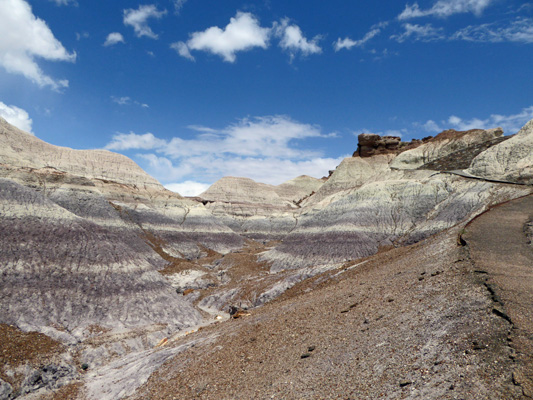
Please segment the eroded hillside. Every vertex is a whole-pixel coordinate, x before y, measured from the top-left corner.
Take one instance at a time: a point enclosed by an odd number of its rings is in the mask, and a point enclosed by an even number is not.
[[[77,398],[84,399],[155,398],[272,398],[335,398],[341,394],[358,398],[410,398],[496,398],[518,398],[528,393],[528,346],[508,347],[509,321],[493,312],[495,299],[471,258],[468,247],[456,245],[464,225],[493,206],[533,193],[533,121],[512,137],[503,137],[501,130],[446,131],[435,137],[404,144],[397,138],[362,137],[355,156],[344,160],[328,178],[299,177],[275,187],[240,178],[224,178],[197,198],[185,198],[166,190],[128,158],[105,151],[79,151],[52,146],[0,120],[0,252],[2,259],[0,322],[9,345],[4,348],[4,364],[0,372],[0,398]],[[52,344],[42,357],[9,357],[27,331]],[[510,354],[525,354],[517,368]],[[532,217],[523,222],[524,241]]]

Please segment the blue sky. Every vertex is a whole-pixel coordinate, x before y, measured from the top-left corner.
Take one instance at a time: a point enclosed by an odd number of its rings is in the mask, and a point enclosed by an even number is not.
[[[533,1],[467,0],[374,1],[324,0],[288,1],[266,0],[247,1],[161,0],[157,1],[19,0],[0,0],[0,116],[52,144],[81,149],[106,148],[129,156],[168,187],[187,195],[196,194],[224,175],[243,176],[275,185],[301,174],[322,177],[355,149],[359,132],[400,135],[406,140],[432,135],[449,128],[464,129],[502,126],[508,134],[514,133],[533,116]]]

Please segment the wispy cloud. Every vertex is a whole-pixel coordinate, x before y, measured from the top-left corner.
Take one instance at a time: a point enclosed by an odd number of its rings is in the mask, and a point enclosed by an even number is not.
[[[148,165],[149,171],[162,181],[171,182],[182,180],[193,180],[199,182],[212,182],[224,176],[243,176],[267,183],[278,184],[302,174],[320,177],[336,166],[342,158],[324,158],[321,152],[300,146],[308,138],[323,138],[328,141],[331,136],[322,133],[320,127],[295,121],[285,116],[266,116],[268,117],[246,118],[221,130],[198,126],[191,127],[200,133],[193,139],[184,139],[177,137],[165,140],[148,133],[142,135],[133,133],[115,135],[106,148],[121,151],[141,149],[148,151],[136,155]]]
[[[472,117],[474,118],[464,118],[453,115],[446,120],[441,121],[438,123],[433,120],[429,120],[423,124],[415,123],[414,127],[421,127],[428,132],[437,133],[450,128],[462,131],[474,129],[487,129],[501,127],[506,134],[514,134],[524,125],[533,118],[533,105],[522,109],[521,111],[515,114],[506,115],[496,114],[492,114],[488,117],[484,118]]]
[[[7,1],[0,1],[0,64],[7,72],[22,75],[41,87],[48,86],[55,90],[68,87],[68,81],[54,79],[46,74],[37,63],[36,59],[40,58],[50,61],[61,61],[74,62],[76,58],[76,53],[69,53],[55,37],[45,21],[34,16],[30,6],[25,0],[11,0]]]
[[[29,115],[25,110],[20,108],[13,105],[9,106],[4,103],[0,101],[0,117],[4,118],[7,122],[15,126],[20,129],[29,133],[33,135],[32,128],[32,120]]]
[[[172,0],[174,7],[176,15],[177,13],[178,15],[184,5],[187,1],[188,0]]]
[[[90,34],[87,32],[76,32],[76,40],[79,41],[82,39],[86,39],[90,37]]]
[[[477,25],[472,25],[458,31],[450,38],[454,40],[462,40],[478,42],[510,42],[533,43],[533,19],[529,18],[518,18],[505,25],[501,23],[496,23]]]
[[[390,36],[390,38],[395,40],[400,43],[404,42],[408,39],[411,39],[415,41],[422,41],[427,42],[445,39],[446,37],[443,32],[443,29],[434,27],[432,24],[421,25],[408,23],[403,24],[404,32],[400,34]]]
[[[366,33],[362,39],[357,40],[353,40],[347,37],[343,39],[339,38],[333,44],[336,53],[342,49],[350,49],[354,47],[361,47],[365,45],[369,41],[381,33],[382,29],[388,25],[388,22],[382,22],[382,23],[375,25]]]
[[[399,20],[404,20],[421,17],[432,16],[443,18],[445,18],[455,14],[466,13],[472,13],[479,16],[485,9],[495,2],[495,0],[438,0],[431,8],[423,10],[419,6],[417,2],[411,5],[406,5],[405,9],[398,17]]]
[[[167,12],[166,10],[159,11],[155,5],[142,5],[137,9],[125,9],[123,12],[123,23],[127,26],[132,26],[137,37],[145,36],[153,39],[157,39],[158,35],[154,33],[148,25],[148,20],[152,18],[159,19],[163,17]]]
[[[49,0],[51,1],[55,3],[55,4],[59,6],[66,5],[71,5],[78,6],[78,4],[77,0]]]
[[[119,43],[126,43],[122,34],[117,32],[113,32],[109,34],[108,35],[103,45],[107,47],[112,46]]]
[[[252,13],[237,12],[236,16],[230,19],[230,23],[223,29],[215,26],[209,28],[204,31],[192,33],[188,42],[178,42],[171,44],[171,48],[175,49],[181,56],[193,60],[190,50],[205,51],[220,56],[227,62],[233,63],[236,59],[236,52],[245,51],[258,47],[265,49],[269,46],[269,39],[270,29],[261,27],[257,18]]]
[[[466,130],[480,128],[487,129],[497,127],[502,127],[507,134],[514,134],[527,122],[533,118],[533,106],[531,106],[521,110],[519,113],[510,115],[493,114],[484,119],[477,118],[465,119],[455,116],[450,116],[447,122],[454,128],[460,130]]]
[[[132,100],[129,96],[125,96],[121,97],[111,96],[111,100],[115,103],[121,105],[129,105],[134,104],[140,106],[144,108],[149,108],[149,105],[145,103],[142,103],[136,100]]]
[[[307,56],[311,54],[319,54],[322,52],[322,48],[318,44],[322,37],[318,35],[309,40],[304,36],[300,27],[294,24],[291,24],[289,18],[283,18],[280,22],[276,22],[273,27],[273,31],[275,36],[280,38],[279,46],[290,54],[292,60],[298,53]]]

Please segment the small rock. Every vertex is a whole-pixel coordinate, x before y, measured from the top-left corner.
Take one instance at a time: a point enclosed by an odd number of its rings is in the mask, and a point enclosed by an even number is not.
[[[314,346],[309,346],[308,348],[308,352],[313,352],[315,350],[316,346],[312,345]]]
[[[309,358],[311,355],[310,353],[305,353],[301,355],[301,359]]]
[[[404,387],[409,385],[412,384],[412,381],[407,380],[403,380],[401,381],[400,381],[399,385],[400,387]]]

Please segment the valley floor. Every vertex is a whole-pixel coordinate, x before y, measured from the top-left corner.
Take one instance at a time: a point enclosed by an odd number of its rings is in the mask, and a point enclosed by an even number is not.
[[[371,257],[347,263],[341,268],[323,273],[298,284],[270,303],[252,310],[251,315],[214,324],[171,341],[164,347],[132,354],[98,371],[81,372],[81,380],[49,395],[47,399],[197,399],[504,399],[525,399],[533,396],[533,272],[533,247],[528,238],[533,212],[533,196],[527,196],[495,207],[466,225],[455,227],[416,244],[383,252]]]
[[[529,196],[500,206],[480,216],[463,230],[455,228],[417,244],[379,254],[342,270],[327,273],[297,285],[277,300],[253,311],[251,316],[207,328],[195,334],[204,344],[192,347],[166,362],[130,399],[249,399],[254,398],[321,399],[518,399],[531,397],[532,281],[533,252],[523,228],[533,215],[533,197]]]

